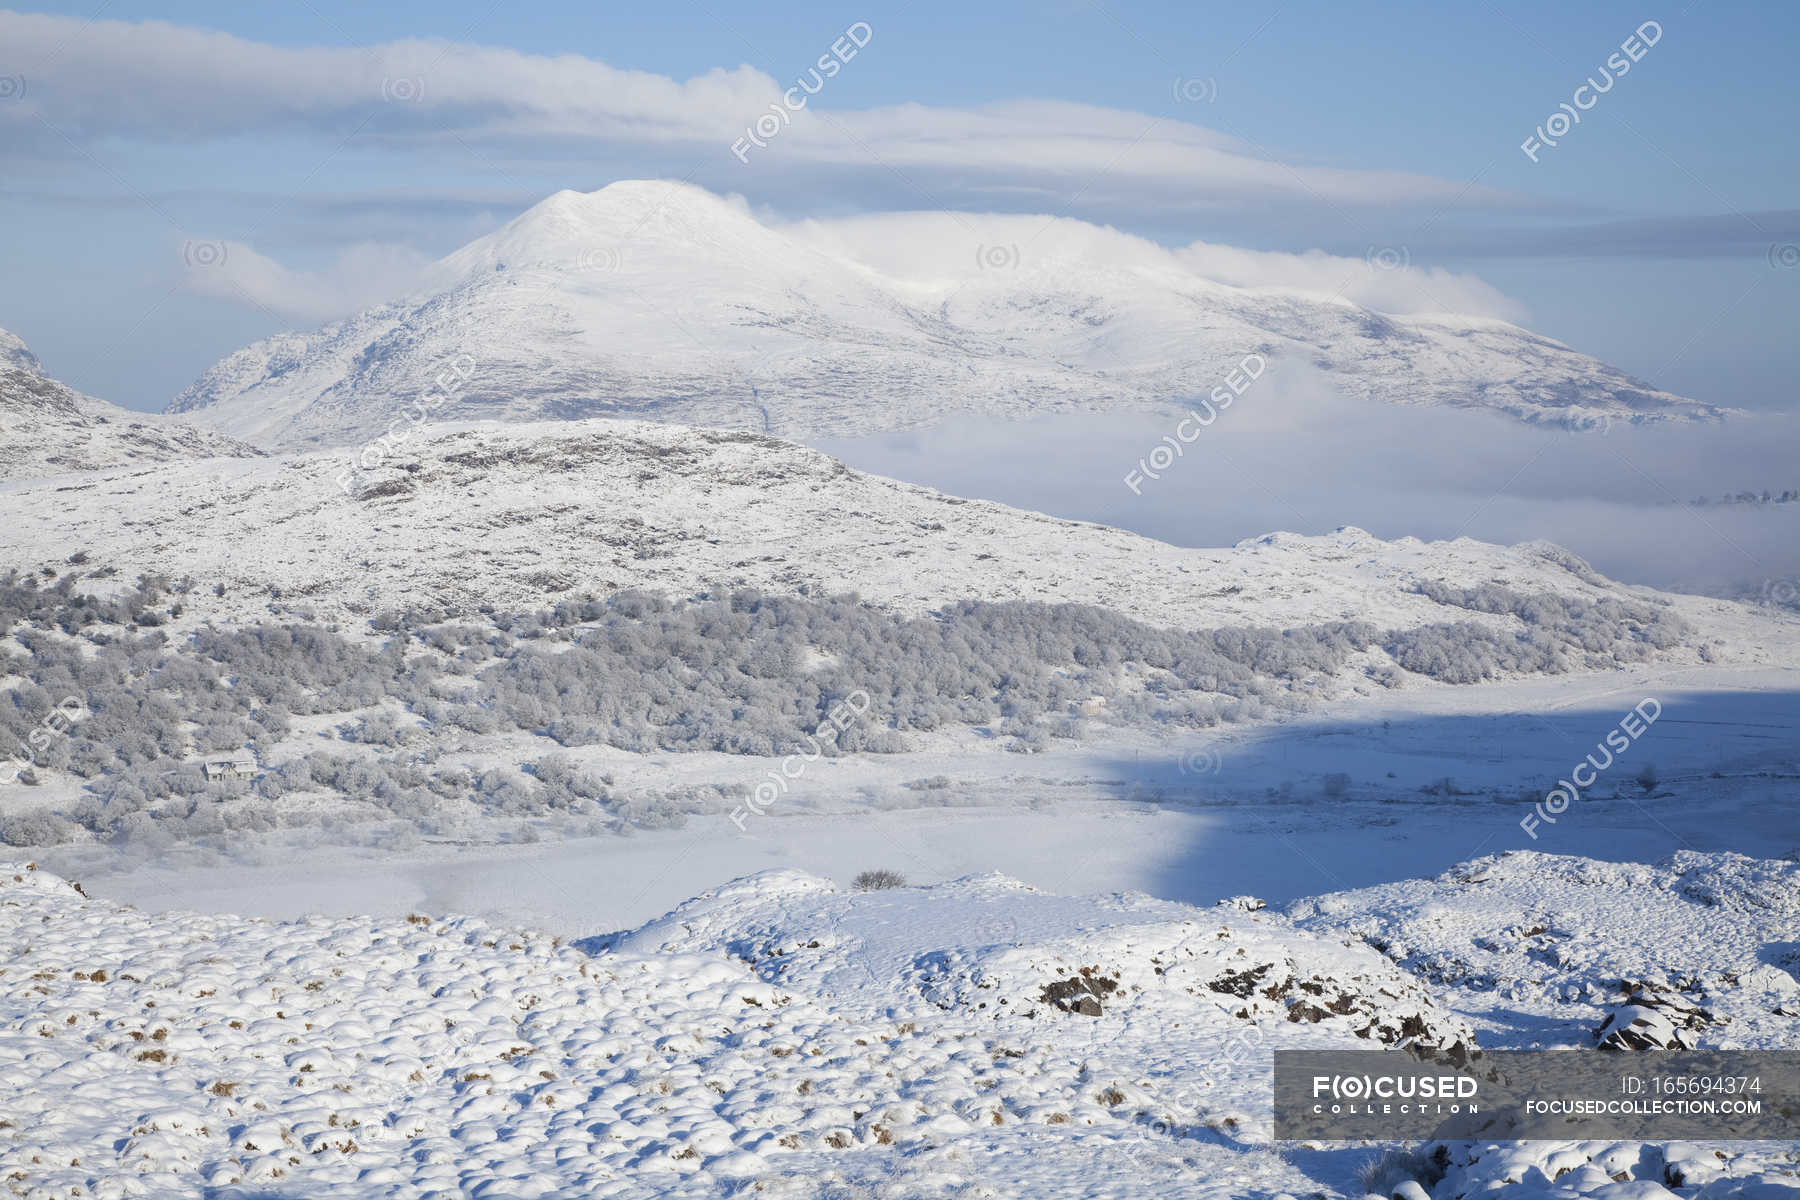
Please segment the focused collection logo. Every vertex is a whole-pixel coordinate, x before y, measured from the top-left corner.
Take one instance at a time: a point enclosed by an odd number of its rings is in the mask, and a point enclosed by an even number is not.
[[[1315,1074],[1312,1079],[1312,1112],[1316,1115],[1458,1115],[1478,1112],[1477,1097],[1480,1081],[1472,1076],[1444,1074],[1439,1076],[1395,1075]]]

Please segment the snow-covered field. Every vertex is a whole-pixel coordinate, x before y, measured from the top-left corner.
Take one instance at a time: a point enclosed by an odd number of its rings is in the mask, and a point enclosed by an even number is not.
[[[17,1195],[494,1196],[1247,1196],[1360,1194],[1369,1147],[1270,1144],[1267,1062],[1276,1047],[1588,1045],[1610,1011],[1646,1002],[1619,980],[1652,978],[1705,1018],[1705,1045],[1778,1045],[1800,1003],[1792,934],[1800,917],[1800,866],[1725,855],[1677,855],[1660,869],[1516,852],[1474,860],[1432,881],[1330,895],[1265,910],[1248,901],[1201,909],[1133,893],[1070,899],[997,875],[859,895],[803,872],[771,870],[713,889],[637,929],[579,942],[443,912],[288,922],[123,909],[23,863],[0,870],[0,1066],[10,1097],[0,1136],[0,1175]],[[1785,1196],[1800,1190],[1790,1143],[1445,1145],[1436,1195]]]
[[[860,473],[817,451],[762,436],[630,421],[592,420],[519,425],[495,422],[429,427],[362,470],[353,449],[265,460],[202,460],[102,475],[0,484],[8,525],[9,566],[60,574],[76,552],[129,578],[146,571],[193,577],[201,585],[186,603],[189,621],[254,619],[299,612],[352,620],[407,606],[508,611],[640,587],[682,597],[712,585],[856,593],[898,611],[920,614],[966,598],[1095,604],[1163,627],[1279,626],[1358,618],[1401,629],[1441,618],[1441,607],[1415,591],[1424,580],[1464,587],[1487,583],[1590,600],[1650,594],[1596,575],[1577,557],[1545,542],[1499,547],[1467,539],[1383,541],[1353,527],[1316,538],[1278,532],[1223,549],[1185,549],[1105,526],[1069,521]],[[1718,601],[1668,594],[1671,611],[1723,640],[1727,661],[1800,662],[1800,622]]]

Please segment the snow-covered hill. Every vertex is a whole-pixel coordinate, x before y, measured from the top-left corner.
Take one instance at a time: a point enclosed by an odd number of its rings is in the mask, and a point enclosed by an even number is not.
[[[1422,287],[1458,297],[1401,314],[1383,311],[1379,289],[1355,304],[1353,281],[1388,264],[1347,263],[1343,281],[1258,289],[1219,281],[1228,272],[1127,236],[1066,220],[938,214],[826,225],[765,225],[739,204],[683,184],[633,181],[586,194],[564,191],[437,263],[419,292],[311,333],[281,333],[226,357],[172,403],[170,410],[264,445],[348,444],[376,436],[454,360],[473,367],[440,416],[520,420],[622,415],[806,437],[916,428],[967,412],[1009,417],[1187,402],[1209,395],[1250,354],[1262,355],[1275,373],[1290,365],[1323,370],[1348,394],[1402,403],[1488,407],[1540,422],[1707,417],[1716,411],[1657,389],[1560,344],[1493,317],[1454,315],[1464,293],[1421,273]]]
[[[1437,1196],[1793,1200],[1794,1150],[1780,1143],[1451,1143],[1367,1172],[1370,1147],[1271,1144],[1270,1053],[1287,1048],[1588,1046],[1589,997],[1612,987],[1603,967],[1535,997],[1528,1021],[1508,1005],[1516,980],[1503,973],[1482,993],[1443,988],[1345,933],[1385,918],[1431,929],[1438,906],[1388,914],[1382,897],[1359,892],[1309,901],[1307,927],[1244,903],[1201,909],[1136,895],[1054,896],[997,875],[856,895],[798,871],[767,871],[706,892],[640,930],[572,945],[548,933],[439,913],[285,923],[119,907],[24,863],[0,865],[0,1070],[8,1095],[0,1133],[0,1178],[14,1194],[33,1196],[479,1196],[1049,1197]],[[1739,989],[1744,1017],[1774,1023],[1799,988],[1790,971],[1769,965],[1755,982],[1737,975],[1747,955],[1789,952],[1798,867],[1692,854],[1658,870],[1526,854],[1502,865],[1520,899],[1534,878],[1601,885],[1555,891],[1559,928],[1608,929],[1630,895],[1655,901],[1633,916],[1654,973],[1659,951],[1699,971],[1687,989],[1709,1000]],[[1735,903],[1708,915],[1733,948],[1713,958],[1655,923],[1697,889],[1734,893],[1749,874],[1774,907]],[[1478,939],[1515,939],[1516,910],[1447,897],[1458,927]],[[1491,861],[1461,867],[1464,892],[1500,869]],[[1731,1045],[1740,1032],[1729,1022],[1703,1031],[1704,1046]],[[1544,970],[1521,957],[1510,963],[1522,979]]]
[[[44,373],[37,359],[18,336],[0,328],[0,480],[28,478],[175,460],[228,456],[253,456],[259,452],[246,444],[167,416],[133,413],[81,394]]]
[[[1358,619],[1396,630],[1455,619],[1515,627],[1515,618],[1453,606],[1419,592],[1420,585],[1499,585],[1521,595],[1551,593],[1575,600],[1646,599],[1693,626],[1686,659],[1708,644],[1723,662],[1800,663],[1800,624],[1725,601],[1659,594],[1605,580],[1568,552],[1541,542],[1505,548],[1468,540],[1385,542],[1353,527],[1315,538],[1277,532],[1227,549],[1183,549],[1113,528],[1063,520],[855,472],[822,453],[763,436],[630,421],[592,420],[521,425],[491,423],[427,430],[371,471],[359,470],[352,452],[321,451],[275,460],[175,464],[96,478],[74,486],[16,485],[3,496],[9,522],[7,567],[59,569],[73,546],[128,578],[144,573],[191,577],[196,585],[184,601],[188,620],[245,621],[298,610],[354,623],[385,610],[516,611],[638,588],[682,598],[717,585],[820,594],[849,592],[896,612],[916,616],[965,599],[1090,604],[1163,628],[1283,627]]]

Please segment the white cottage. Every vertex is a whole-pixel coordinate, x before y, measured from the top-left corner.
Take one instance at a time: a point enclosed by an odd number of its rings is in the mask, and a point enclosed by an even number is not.
[[[208,782],[236,779],[248,780],[253,778],[259,773],[255,761],[248,756],[235,756],[231,758],[206,760],[203,765],[205,777]]]

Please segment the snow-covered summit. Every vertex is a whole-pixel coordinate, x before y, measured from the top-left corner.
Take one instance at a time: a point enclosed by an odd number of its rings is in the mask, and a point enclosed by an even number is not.
[[[1455,315],[1470,295],[1422,273],[1423,287],[1447,296],[1440,304],[1386,312],[1384,292],[1351,285],[1377,268],[1351,262],[1342,286],[1252,286],[1217,255],[1177,251],[1076,221],[960,214],[896,214],[884,221],[767,223],[741,202],[678,183],[628,180],[588,194],[562,191],[434,265],[415,293],[309,333],[280,333],[226,357],[170,405],[236,437],[285,446],[351,443],[374,436],[455,357],[475,364],[448,415],[522,420],[615,414],[810,437],[923,427],[962,413],[1006,417],[1164,405],[1206,395],[1249,354],[1263,355],[1271,369],[1322,370],[1347,394],[1389,402],[1490,407],[1533,421],[1709,417],[1714,410],[1654,388],[1565,346],[1489,315]]]
[[[253,447],[165,416],[131,412],[84,395],[49,376],[21,337],[0,328],[0,481],[174,460],[257,455]]]
[[[588,194],[566,189],[551,195],[492,233],[476,240],[441,260],[432,274],[433,281],[454,286],[494,271],[543,269],[562,270],[574,265],[602,269],[612,265],[600,257],[610,250],[623,254],[624,246],[650,250],[661,242],[669,252],[686,254],[697,248],[725,256],[724,265],[770,271],[782,269],[782,254],[792,249],[793,242],[758,222],[742,201],[721,197],[691,185],[625,180]]]

